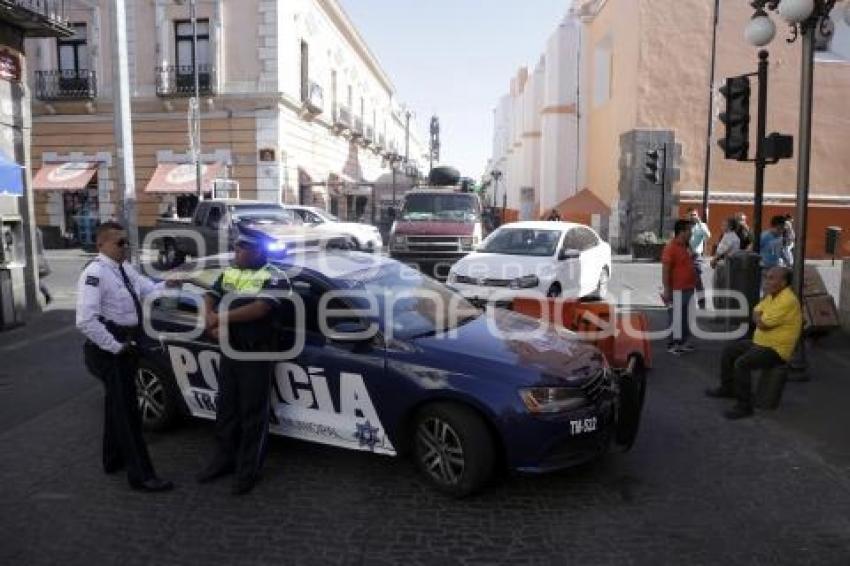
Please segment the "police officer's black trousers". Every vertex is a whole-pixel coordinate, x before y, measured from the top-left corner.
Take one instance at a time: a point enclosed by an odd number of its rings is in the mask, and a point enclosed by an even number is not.
[[[154,471],[143,436],[141,416],[139,412],[135,380],[138,361],[136,356],[131,354],[116,355],[100,350],[103,371],[102,375],[106,391],[105,399],[103,443],[103,465],[105,471],[110,472],[125,466],[130,484],[137,485],[156,476]]]
[[[267,361],[237,361],[224,356],[221,361],[216,422],[217,455],[214,462],[219,467],[235,467],[237,481],[250,481],[256,478],[265,457],[269,419],[272,364]]]

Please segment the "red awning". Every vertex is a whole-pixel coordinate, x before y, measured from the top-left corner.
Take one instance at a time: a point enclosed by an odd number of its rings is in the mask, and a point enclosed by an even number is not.
[[[66,163],[58,163],[44,164],[33,179],[33,190],[54,190],[75,191],[85,189],[97,171],[98,163],[94,162],[70,162]]]
[[[157,167],[151,179],[145,188],[145,193],[193,193],[197,192],[196,183],[196,174],[195,165],[191,163],[161,163]],[[220,176],[224,165],[220,163],[201,164],[201,184],[203,192],[210,192],[213,188],[213,181]]]

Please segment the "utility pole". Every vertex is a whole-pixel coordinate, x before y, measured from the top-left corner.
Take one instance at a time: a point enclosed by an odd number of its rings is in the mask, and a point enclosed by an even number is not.
[[[759,53],[759,60],[757,73],[759,90],[758,97],[757,120],[757,129],[755,167],[754,224],[753,250],[756,254],[760,253],[760,245],[762,226],[764,191],[764,182],[766,163],[765,147],[768,91],[768,70],[769,66],[768,59],[769,53],[762,49]]]
[[[195,167],[197,196],[199,201],[203,200],[203,195],[201,174],[202,170],[201,161],[201,145],[200,130],[201,112],[199,79],[198,52],[197,20],[196,7],[196,0],[190,0],[190,17],[192,25],[193,40],[192,47],[192,55],[194,82],[194,97],[192,102],[193,116],[192,134],[193,155]]]
[[[408,110],[405,115],[406,116],[405,131],[406,138],[405,139],[405,154],[404,161],[406,164],[409,160],[410,134],[410,130],[411,112]]]
[[[114,34],[113,57],[113,112],[119,176],[119,181],[123,187],[123,202],[122,219],[128,234],[131,251],[137,262],[139,251],[139,238],[137,220],[133,141],[131,122],[130,87],[127,42],[127,20],[125,0],[114,0],[112,13]]]
[[[713,16],[713,28],[710,67],[708,113],[705,157],[705,163],[703,185],[702,205],[703,221],[709,223],[709,202],[711,159],[711,143],[713,135],[714,111],[714,86],[716,67],[717,36],[719,20],[720,0],[715,0]]]

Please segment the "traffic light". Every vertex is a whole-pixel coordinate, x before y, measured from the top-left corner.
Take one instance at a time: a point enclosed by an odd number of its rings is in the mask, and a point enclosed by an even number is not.
[[[749,140],[750,106],[750,98],[751,90],[749,76],[727,77],[726,85],[720,88],[720,93],[724,97],[726,105],[726,111],[720,114],[720,119],[725,127],[725,136],[717,142],[724,151],[725,158],[743,161],[748,160]]]
[[[661,174],[661,169],[660,165],[661,153],[658,149],[651,149],[646,151],[646,156],[644,174],[646,179],[656,185],[660,185],[662,181]]]

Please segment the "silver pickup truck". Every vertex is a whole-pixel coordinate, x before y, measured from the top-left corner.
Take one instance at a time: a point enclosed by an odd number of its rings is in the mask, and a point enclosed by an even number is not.
[[[303,224],[293,212],[278,204],[246,200],[216,199],[199,202],[191,218],[162,218],[158,220],[152,244],[158,251],[158,262],[161,268],[171,268],[183,263],[188,256],[197,257],[220,254],[232,250],[236,238],[241,234],[251,235],[264,241],[272,253],[294,248],[348,249],[353,247],[350,237],[343,234],[331,234],[318,232],[311,227]]]

